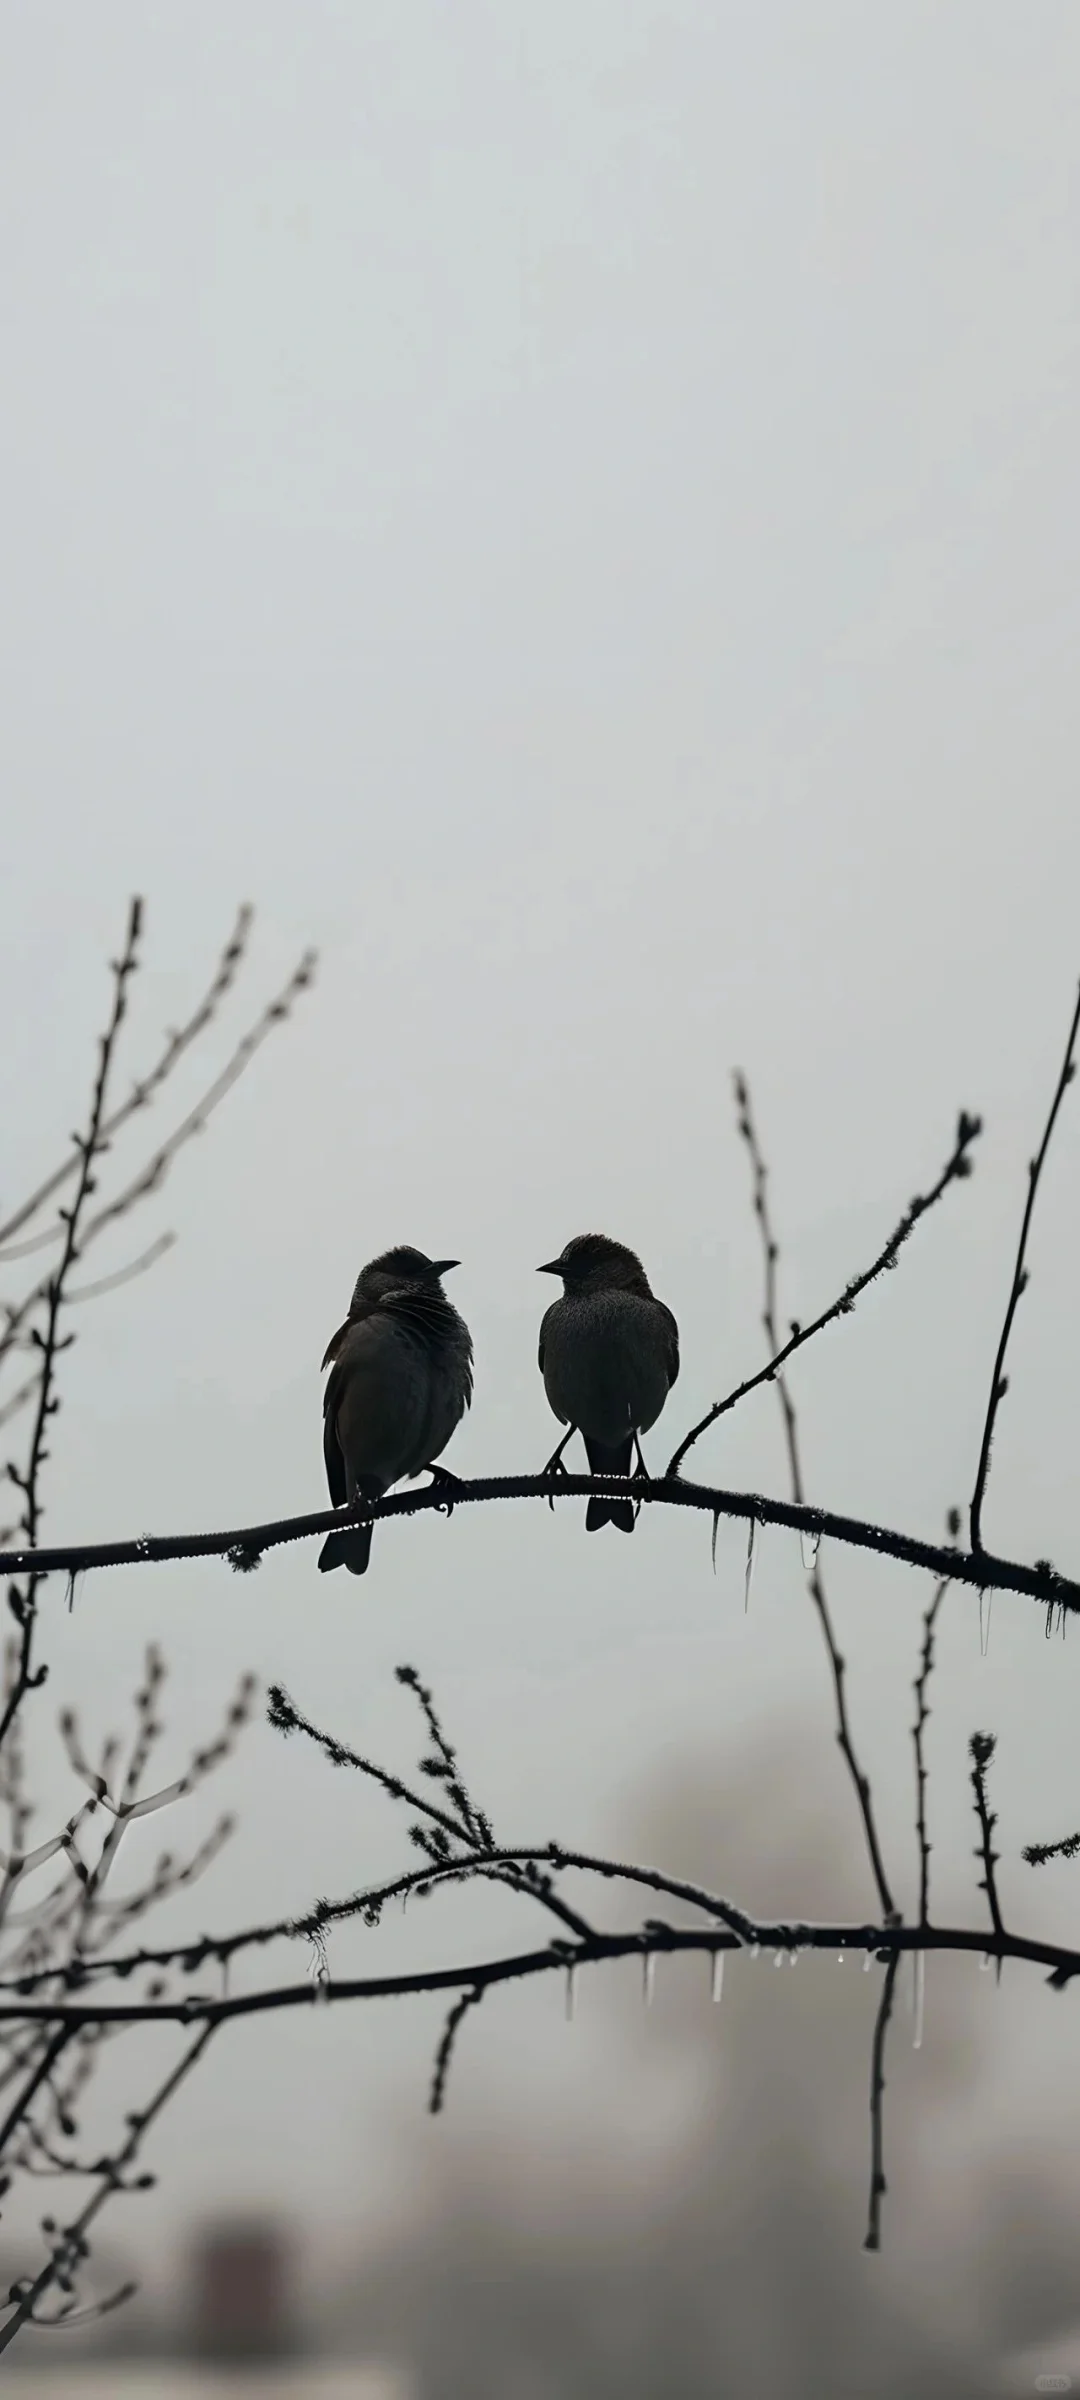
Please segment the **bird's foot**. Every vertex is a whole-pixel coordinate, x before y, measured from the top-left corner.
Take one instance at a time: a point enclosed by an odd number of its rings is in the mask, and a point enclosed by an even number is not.
[[[652,1478],[646,1464],[636,1432],[634,1438],[634,1448],[636,1455],[636,1464],[633,1469],[630,1480],[640,1482],[651,1482]]]
[[[463,1479],[444,1467],[433,1462],[426,1462],[424,1470],[432,1477],[432,1488],[438,1489],[445,1494],[444,1507],[448,1516],[453,1512],[453,1493],[462,1488]]]
[[[567,1476],[569,1472],[563,1462],[563,1453],[575,1428],[570,1427],[555,1451],[542,1470],[542,1475],[546,1477]],[[554,1498],[549,1494],[548,1503],[550,1509],[554,1510]]]

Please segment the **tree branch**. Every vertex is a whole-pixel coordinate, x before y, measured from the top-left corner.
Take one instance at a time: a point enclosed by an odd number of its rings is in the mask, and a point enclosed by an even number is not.
[[[1022,1221],[1015,1266],[993,1370],[976,1478],[970,1509],[970,1543],[973,1551],[981,1551],[981,1522],[997,1411],[1008,1387],[1003,1368],[1018,1302],[1028,1284],[1025,1257],[1039,1183],[1065,1091],[1075,1075],[1074,1053],[1080,1024],[1080,995],[1078,991],[1063,1063],[1039,1149],[1028,1169],[1028,1193]]]
[[[194,1043],[209,1024],[236,977],[247,950],[253,918],[252,908],[245,903],[239,910],[233,930],[219,958],[210,986],[192,1016],[180,1029],[168,1035],[159,1058],[150,1072],[135,1083],[127,1099],[104,1118],[102,1138],[109,1141],[140,1108],[149,1105],[186,1050]],[[78,1146],[0,1226],[0,1258],[23,1255],[55,1236],[55,1228],[12,1251],[8,1246],[13,1237],[75,1172],[79,1162]]]
[[[872,2053],[871,2080],[871,2180],[867,2231],[864,2242],[864,2249],[875,2252],[880,2249],[881,2204],[887,2189],[884,2167],[883,2131],[884,2069],[886,2043],[900,1956],[894,1951],[888,1960],[878,2007]]]
[[[734,1078],[739,1128],[751,1160],[754,1211],[759,1225],[765,1265],[764,1329],[775,1359],[772,1370],[780,1400],[794,1501],[800,1506],[805,1503],[796,1411],[785,1378],[776,1363],[779,1352],[777,1277],[779,1250],[769,1215],[766,1166],[756,1132],[747,1080],[738,1073]],[[868,1776],[860,1767],[854,1745],[846,1699],[846,1664],[835,1635],[818,1556],[821,1534],[817,1531],[808,1586],[824,1640],[832,1678],[837,1721],[837,1741],[849,1773],[860,1816],[870,1864],[883,1913],[890,1919],[897,1914],[878,1836]],[[955,1175],[969,1172],[968,1148],[978,1129],[978,1121],[961,1115],[955,1151],[936,1189],[935,1197]],[[908,1232],[930,1201],[913,1203],[906,1226]],[[894,1252],[906,1234],[903,1226],[893,1243]]]
[[[664,1479],[635,1483],[634,1498],[645,1506],[670,1506],[785,1528],[813,1537],[823,1537],[980,1588],[1009,1590],[1071,1612],[1080,1611],[1080,1583],[1060,1574],[1047,1559],[1030,1565],[982,1551],[976,1556],[822,1508],[790,1503],[765,1495]],[[145,1565],[180,1559],[223,1556],[240,1567],[256,1566],[263,1552],[283,1544],[324,1535],[353,1521],[356,1510],[324,1510],[223,1531],[170,1536],[142,1536],[111,1543],[66,1545],[0,1552],[0,1574],[63,1572],[70,1575],[121,1565]],[[463,1479],[454,1484],[453,1508],[492,1502],[625,1496],[625,1478],[609,1476],[531,1474]],[[362,1502],[364,1520],[376,1521],[447,1509],[445,1495],[437,1484]]]
[[[954,1149],[934,1186],[926,1195],[914,1198],[884,1247],[870,1267],[847,1283],[842,1293],[808,1326],[793,1324],[789,1340],[778,1349],[768,1363],[713,1406],[680,1443],[667,1466],[667,1476],[676,1477],[686,1456],[703,1433],[740,1403],[751,1391],[775,1379],[790,1358],[840,1315],[852,1312],[861,1293],[883,1272],[895,1267],[900,1250],[922,1217],[938,1202],[953,1181],[968,1177],[972,1170],[970,1148],[982,1129],[981,1120],[962,1112],[958,1120]],[[736,1079],[741,1113],[748,1116],[749,1097],[744,1080]],[[771,1338],[775,1344],[777,1333],[774,1308],[767,1310]],[[763,1201],[765,1169],[761,1166],[761,1192]]]

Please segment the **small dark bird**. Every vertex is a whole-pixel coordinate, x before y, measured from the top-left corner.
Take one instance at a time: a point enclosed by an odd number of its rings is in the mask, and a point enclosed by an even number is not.
[[[602,1235],[586,1234],[569,1241],[560,1256],[537,1271],[562,1276],[565,1292],[546,1310],[540,1330],[539,1363],[552,1411],[569,1429],[549,1465],[555,1468],[574,1429],[581,1431],[593,1473],[630,1475],[635,1443],[641,1474],[645,1472],[638,1436],[656,1421],[679,1372],[678,1328],[672,1312],[653,1295],[639,1257],[630,1249]],[[593,1498],[587,1503],[586,1528],[591,1531],[610,1523],[630,1533],[636,1517],[632,1500]]]
[[[432,1259],[404,1244],[371,1261],[359,1274],[346,1319],[330,1340],[321,1365],[332,1365],[324,1396],[324,1454],[331,1501],[338,1507],[359,1497],[376,1498],[401,1477],[415,1477],[440,1455],[472,1398],[472,1343],[467,1327],[442,1290],[440,1278],[459,1261]],[[317,1563],[324,1573],[344,1563],[354,1575],[367,1571],[373,1526],[362,1524],[326,1538]]]

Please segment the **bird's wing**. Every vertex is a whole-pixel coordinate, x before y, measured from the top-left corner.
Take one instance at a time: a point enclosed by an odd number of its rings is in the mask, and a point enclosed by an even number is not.
[[[678,1325],[672,1312],[663,1302],[657,1302],[669,1332],[668,1363],[669,1387],[673,1386],[679,1374],[680,1362]]]
[[[324,1458],[331,1503],[336,1507],[342,1506],[348,1498],[345,1465],[337,1434],[336,1413],[337,1393],[333,1390],[334,1380],[333,1374],[328,1383],[324,1406]]]
[[[349,1316],[336,1330],[330,1339],[321,1361],[321,1369],[325,1370],[337,1357],[344,1339],[350,1328],[353,1319]],[[326,1402],[324,1397],[324,1408]]]
[[[560,1301],[554,1301],[547,1309],[541,1322],[538,1346],[538,1368],[543,1374],[545,1357],[545,1333],[555,1309],[560,1305]]]
[[[323,1368],[334,1362],[324,1392],[324,1458],[330,1495],[334,1506],[342,1506],[348,1497],[347,1479],[344,1459],[337,1432],[337,1417],[346,1371],[345,1363],[341,1355],[347,1337],[360,1318],[351,1311],[332,1336],[321,1361]],[[368,1307],[358,1312],[361,1318],[372,1314]]]

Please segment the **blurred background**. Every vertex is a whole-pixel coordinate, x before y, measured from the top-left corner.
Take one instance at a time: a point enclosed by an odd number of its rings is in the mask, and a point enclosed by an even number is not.
[[[463,1260],[452,1287],[477,1343],[477,1402],[447,1461],[460,1473],[540,1467],[553,1437],[535,1362],[539,1261],[590,1225],[633,1243],[683,1328],[683,1377],[646,1452],[661,1465],[684,1427],[761,1360],[760,1272],[729,1070],[749,1073],[784,1247],[782,1313],[808,1317],[865,1263],[945,1158],[960,1104],[986,1114],[976,1173],[917,1234],[900,1267],[796,1364],[809,1498],[934,1537],[969,1493],[1026,1175],[1057,1071],[1077,972],[1079,24],[1067,1],[754,8],[694,0],[435,0],[60,10],[49,0],[0,27],[5,567],[2,571],[4,1204],[45,1172],[82,1109],[128,892],[146,892],[149,935],[125,1070],[134,1074],[192,1002],[242,897],[260,911],[253,981],[267,994],[313,941],[321,978],[154,1204],[177,1249],[86,1317],[56,1431],[47,1530],[60,1540],[244,1523],[322,1503],[319,1359],[363,1259],[399,1239]],[[465,2027],[443,2119],[423,2115],[441,2013],[426,2000],[249,2025],[224,2038],[152,2144],[159,2189],[103,2219],[114,2266],[143,2284],[95,2368],[60,2334],[12,2352],[36,2390],[164,2393],[253,2351],[257,2387],[455,2400],[585,2393],[976,2394],[1080,2372],[1074,2001],[1030,1975],[931,1959],[920,2051],[902,1986],[889,2057],[884,2254],[863,2254],[875,1969],[737,1960],[714,2009],[705,1967],[661,1962],[651,2010],[630,1966],[585,1980],[570,2024],[557,1987],[495,1995]],[[399,1660],[429,1679],[500,1836],[614,1847],[792,1914],[872,1907],[796,1539],[765,1533],[745,1615],[741,1536],[669,1516],[589,1543],[571,1505],[430,1515],[377,1532],[368,1581],[318,1577],[310,1545],[236,1578],[219,1562],[120,1573],[48,1595],[34,1767],[43,1832],[76,1804],[53,1713],[75,1699],[90,1735],[124,1727],[148,1639],[169,1657],[165,1779],[215,1724],[240,1669],[283,1682],[317,1722],[404,1771],[417,1751]],[[1080,1825],[1076,1638],[1047,1645],[1041,1611],[999,1594],[984,1658],[972,1592],[944,1607],[929,1733],[936,1906],[980,1922],[966,1740],[996,1730],[1003,1903],[1010,1923],[1075,1940],[1080,1867],[1024,1868],[1019,1848]],[[193,1842],[223,1799],[241,1828],[207,1880],[154,1921],[160,1939],[293,1913],[404,1865],[404,1831],[378,1797],[258,1723],[214,1791],[185,1804]],[[1042,1195],[984,1525],[990,1544],[1073,1570],[1080,1116],[1069,1103]],[[910,1730],[925,1588],[895,1566],[823,1557],[901,1905],[917,1895]],[[330,1974],[460,1958],[535,1937],[523,1902],[468,1892],[330,1940]],[[763,1390],[695,1453],[702,1476],[784,1489],[776,1394]],[[150,2035],[101,2084],[103,2127],[163,2070]],[[154,1857],[158,1825],[129,1834],[131,1867]],[[37,2235],[10,2220],[12,2274]]]

